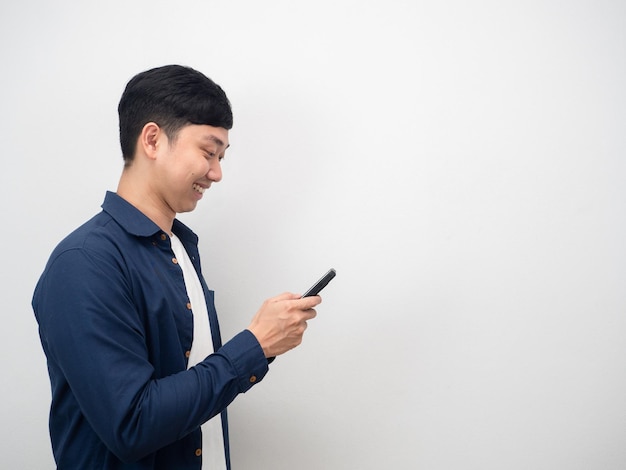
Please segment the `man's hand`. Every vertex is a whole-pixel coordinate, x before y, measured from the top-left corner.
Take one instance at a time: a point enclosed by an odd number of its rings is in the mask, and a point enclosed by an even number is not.
[[[253,333],[259,342],[267,358],[280,355],[299,345],[302,341],[303,334],[307,327],[307,321],[315,317],[317,312],[312,308],[321,303],[321,298],[317,296],[306,297],[301,299],[299,295],[290,293],[284,293],[265,301],[247,329]]]

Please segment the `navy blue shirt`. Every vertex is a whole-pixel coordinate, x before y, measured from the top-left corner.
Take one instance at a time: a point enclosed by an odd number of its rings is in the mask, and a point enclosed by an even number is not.
[[[201,469],[202,452],[225,451],[221,449],[202,449],[200,425],[221,412],[228,468],[230,468],[226,407],[238,395],[260,381],[268,371],[268,362],[255,336],[246,329],[222,346],[212,290],[208,289],[202,275],[196,235],[178,220],[174,220],[173,231],[181,240],[200,279],[206,300],[215,353],[187,371],[187,358],[192,345],[193,317],[181,270],[171,249],[170,237],[140,211],[114,193],[108,192],[100,213],[73,232],[55,248],[34,291],[33,306],[48,367],[52,390],[50,431],[54,456],[59,469]]]

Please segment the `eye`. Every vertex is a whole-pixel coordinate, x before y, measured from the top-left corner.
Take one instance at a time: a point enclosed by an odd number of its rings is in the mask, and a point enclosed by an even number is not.
[[[202,151],[203,157],[207,160],[215,159],[216,158],[221,162],[225,156],[224,153],[218,153],[217,150],[211,150],[207,148],[203,148],[201,149]]]

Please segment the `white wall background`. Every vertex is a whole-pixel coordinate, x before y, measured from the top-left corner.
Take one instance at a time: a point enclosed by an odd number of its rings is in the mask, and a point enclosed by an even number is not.
[[[2,382],[0,468],[53,469],[47,430],[49,384],[30,304],[31,292],[52,248],[70,230],[98,211],[106,189],[115,189],[122,162],[118,148],[116,105],[127,79],[141,70],[169,63],[190,64],[222,84],[234,105],[235,121],[223,182],[212,189],[196,212],[180,217],[199,233],[207,280],[216,291],[224,336],[229,337],[246,326],[263,299],[287,290],[302,291],[332,265],[338,272],[301,347],[277,361],[263,383],[231,405],[233,463],[236,469],[420,469],[429,470],[624,469],[626,458],[626,3],[617,0],[443,1],[215,1],[211,0],[103,2],[23,0],[0,5],[0,136],[2,147],[0,182],[4,249],[1,289],[4,323],[0,331]]]

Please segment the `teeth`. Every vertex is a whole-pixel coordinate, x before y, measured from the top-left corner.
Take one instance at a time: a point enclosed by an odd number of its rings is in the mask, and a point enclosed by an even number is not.
[[[202,187],[197,184],[194,184],[193,187],[194,190],[202,194],[205,190],[206,189]]]

